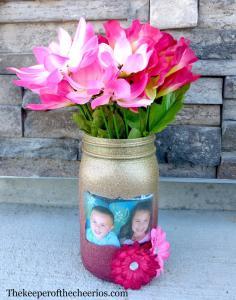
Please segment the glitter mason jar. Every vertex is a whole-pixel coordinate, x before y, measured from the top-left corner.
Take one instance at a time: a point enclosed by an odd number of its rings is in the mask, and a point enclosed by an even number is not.
[[[156,148],[154,143],[155,135],[134,139],[107,139],[94,137],[84,134],[83,136],[82,157],[80,165],[79,178],[79,199],[80,221],[80,243],[81,255],[84,266],[92,273],[99,278],[110,281],[111,263],[113,255],[123,244],[131,244],[137,241],[141,243],[147,242],[150,238],[150,229],[157,226],[159,179],[159,172],[156,154]]]

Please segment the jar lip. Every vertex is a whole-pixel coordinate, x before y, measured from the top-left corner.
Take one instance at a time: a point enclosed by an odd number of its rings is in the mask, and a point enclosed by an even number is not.
[[[145,137],[143,137],[132,139],[116,139],[102,138],[91,136],[84,132],[83,139],[84,142],[89,144],[93,144],[101,146],[106,146],[117,147],[115,146],[124,147],[130,147],[134,146],[147,144],[149,143],[153,143],[155,139],[155,134],[151,134]]]

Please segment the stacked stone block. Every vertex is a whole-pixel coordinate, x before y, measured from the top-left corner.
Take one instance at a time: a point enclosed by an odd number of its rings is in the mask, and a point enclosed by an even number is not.
[[[25,1],[0,1],[0,118],[1,122],[0,133],[0,176],[61,176],[70,177],[78,175],[78,168],[81,157],[81,133],[71,119],[74,108],[43,112],[30,111],[25,109],[26,103],[39,101],[37,96],[12,84],[15,76],[6,70],[7,65],[19,67],[33,65],[32,47],[36,45],[48,45],[49,41],[55,39],[57,28],[61,26],[72,34],[75,30],[79,17],[84,16],[93,23],[98,32],[102,32],[102,19],[118,19],[125,25],[130,24],[131,20],[138,18],[142,21],[148,21],[152,24],[170,32],[177,38],[183,35],[191,40],[191,45],[200,59],[194,67],[194,71],[202,75],[201,79],[193,85],[187,95],[184,108],[177,117],[175,122],[156,137],[157,155],[160,166],[160,172],[162,176],[210,178],[236,178],[236,20],[233,16],[236,12],[236,5],[234,1],[220,0],[213,1],[207,0],[166,1],[160,0],[137,0],[123,1],[119,0],[79,1],[64,0],[60,1],[51,0],[43,2]]]
[[[218,178],[225,178],[229,177],[235,179],[236,179],[236,76],[228,76],[225,78],[224,89],[224,99],[222,121],[222,159],[220,167],[218,169]]]

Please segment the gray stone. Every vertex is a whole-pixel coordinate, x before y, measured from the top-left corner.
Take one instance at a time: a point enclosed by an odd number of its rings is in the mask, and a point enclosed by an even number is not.
[[[228,76],[225,78],[224,85],[224,97],[227,98],[236,98],[236,76]]]
[[[207,60],[208,59],[219,59],[236,60],[236,29],[225,30],[205,29],[197,28],[195,29],[172,30],[168,32],[170,32],[177,38],[183,36],[191,40],[191,47],[196,51],[196,55],[201,59]]]
[[[3,65],[11,66],[15,66],[14,61],[12,57],[15,57],[16,63],[18,63],[18,56],[22,54],[24,59],[21,64],[20,61],[18,67],[22,67],[26,66],[31,65],[31,60],[35,65],[34,59],[32,59],[33,55],[30,61],[28,61],[27,56],[32,55],[32,49],[37,45],[48,46],[51,41],[57,40],[57,36],[58,28],[62,28],[68,31],[71,36],[74,36],[78,23],[78,21],[74,21],[72,22],[48,22],[24,23],[0,24],[0,57],[3,57]],[[104,32],[103,23],[102,21],[93,21],[92,23],[96,32],[102,33]],[[121,24],[125,26],[130,22],[122,21]],[[7,62],[7,57],[11,57],[12,61]]]
[[[4,105],[0,105],[0,118],[1,122],[0,131],[0,137],[21,137],[22,135],[22,126],[21,111],[21,107],[16,106]]]
[[[72,119],[72,113],[78,110],[77,109],[69,108],[64,108],[66,109],[61,109],[49,111],[27,111],[26,116],[24,122],[24,137],[43,137],[62,138],[66,137],[80,139],[81,137],[81,133],[79,129]]]
[[[236,121],[236,99],[231,99],[233,100],[224,100],[223,103],[223,120],[227,120]]]
[[[167,1],[163,0],[150,0],[150,21],[152,25],[162,29],[194,27],[197,26],[198,16],[198,0],[188,0],[184,1],[172,0]]]
[[[48,111],[34,111],[28,110],[25,112],[24,125],[24,137],[45,137],[62,138],[66,137],[78,139],[81,139],[82,134],[78,127],[72,120],[72,113],[78,111],[78,109],[74,107],[68,107],[66,108]],[[28,90],[25,90],[23,98],[23,107],[30,103],[41,103],[38,95]]]
[[[41,45],[48,46],[49,42],[56,39],[58,27],[62,27],[73,35],[77,26],[77,22],[53,23],[48,22],[46,23],[28,23],[8,24],[0,25],[0,53],[10,53],[15,55],[23,53],[25,54],[32,53],[32,48],[36,45]],[[174,29],[169,32],[173,33],[176,38],[183,36],[191,40],[191,44],[198,57],[202,59],[227,59],[231,60],[236,59],[236,30],[223,30],[203,29],[205,30],[197,29],[191,29],[174,30]],[[94,21],[93,23],[97,32],[103,32],[102,23],[101,21]],[[122,25],[126,26],[131,22],[123,21]],[[21,66],[24,66],[23,62]]]
[[[178,177],[185,178],[183,177],[198,178],[215,178],[216,176],[216,169],[215,167],[197,166],[193,166],[190,164],[182,164],[177,166],[174,164],[168,163],[170,164],[161,163],[159,164],[160,176],[167,177]]]
[[[0,176],[35,177],[77,177],[79,169],[79,161],[71,160],[48,159],[46,158],[0,158]]]
[[[47,47],[51,41],[57,41],[57,36],[58,28],[62,28],[68,31],[69,34],[73,37],[75,33],[76,29],[78,25],[78,21],[71,21],[69,22],[48,22],[24,23],[0,24],[0,56],[3,60],[3,62],[0,58],[0,66],[15,66],[17,63],[17,67],[23,67],[28,66],[35,63],[32,54],[32,50],[35,46],[40,45]],[[100,33],[104,33],[103,25],[104,21],[100,20],[90,22],[93,24],[95,32]],[[120,24],[124,27],[127,27],[131,22],[131,20],[122,19]],[[136,13],[144,18],[144,14],[138,11],[134,13]],[[19,60],[19,55],[23,57],[22,64]],[[126,17],[130,18],[130,12]],[[9,57],[12,61],[7,61]],[[130,11],[132,11],[132,7],[130,7]],[[143,5],[147,2],[145,1]]]
[[[16,76],[10,75],[0,75],[0,104],[13,105],[21,105],[22,101],[22,93],[21,88],[15,85],[14,86],[13,80],[16,80],[17,78]]]
[[[163,131],[157,135],[156,143],[157,147],[157,153],[158,159],[160,163],[172,163],[178,165],[185,163],[189,163],[193,165],[206,166],[215,166],[219,165],[220,161],[221,143],[221,132],[220,128],[214,127],[205,127],[186,125],[179,125],[173,126],[173,125],[168,127]]]
[[[130,1],[112,0],[83,1],[63,0],[59,1],[53,0],[50,0],[41,2],[29,1],[9,1],[1,3],[0,19],[0,23],[29,22],[72,21],[72,20],[77,21],[82,16],[86,17],[87,20],[97,20],[98,18],[103,20],[108,19],[124,19],[128,14]]]
[[[236,122],[234,121],[223,121],[222,128],[222,149],[225,151],[236,151]]]
[[[223,79],[221,78],[200,78],[197,82],[193,83],[190,88],[186,95],[185,103],[198,104],[222,104],[222,93]]]
[[[4,53],[0,53],[0,74],[15,74],[11,71],[5,69],[8,67],[14,67],[19,68],[33,65],[36,63],[33,55],[31,54],[24,54]]]
[[[29,90],[24,90],[23,96],[22,107],[25,108],[27,104],[37,104],[41,102],[40,99],[39,95]]]
[[[28,53],[32,54],[32,49],[37,45],[48,46],[51,41],[56,40],[57,36],[57,31],[60,26],[66,30],[70,29],[69,30],[70,34],[76,30],[77,22],[69,23],[30,23],[8,24],[0,24],[0,52],[12,54],[17,55],[15,54]],[[21,67],[25,66],[23,61],[18,65]],[[11,65],[9,62],[9,66],[15,66]]]
[[[133,21],[134,19],[138,19],[142,22],[148,22],[149,20],[149,0],[136,0],[134,1],[130,0],[126,2],[129,2],[129,10],[128,17],[129,21]],[[123,6],[123,1],[122,4]]]
[[[183,108],[177,115],[174,124],[179,125],[200,125],[215,126],[219,126],[221,121],[220,122],[221,117],[220,110],[220,105],[189,105],[185,104]]]
[[[71,139],[60,139],[38,138],[16,138],[12,139],[8,138],[0,138],[0,145],[1,143],[0,152],[0,157],[5,158],[45,158],[52,159],[73,160],[77,160],[79,153],[79,141]]]
[[[223,178],[228,179],[236,179],[236,151],[234,152],[222,152],[221,157],[221,163],[219,167],[218,168],[217,177],[223,179]]]
[[[198,60],[193,66],[193,72],[205,76],[219,76],[232,75],[236,75],[236,60]]]
[[[32,54],[32,49],[37,45],[48,46],[51,41],[57,40],[57,32],[60,27],[68,31],[71,36],[74,36],[78,23],[78,21],[72,21],[68,22],[48,22],[24,23],[0,24],[0,71],[3,67],[5,72],[5,66],[14,66],[21,67],[35,64]],[[144,7],[148,7],[147,0],[144,1],[138,0],[139,5],[136,10],[132,4],[129,8],[128,15],[120,20],[122,27],[128,27],[133,19],[132,14],[136,14],[138,16],[144,21],[148,21],[147,14],[148,16],[148,10]],[[95,32],[100,33],[104,33],[104,20],[97,20],[91,22],[94,27]],[[23,62],[18,64],[18,56],[22,54]],[[12,60],[8,62],[8,56]],[[1,63],[1,57],[3,61]]]
[[[216,0],[212,1],[206,0],[200,0],[199,3],[199,22],[198,26],[206,28],[211,28],[228,29],[235,28],[236,26],[236,20],[235,16],[236,12],[236,2],[233,0]]]

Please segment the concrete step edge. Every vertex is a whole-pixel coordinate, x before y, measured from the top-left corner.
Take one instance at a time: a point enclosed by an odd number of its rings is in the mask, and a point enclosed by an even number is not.
[[[236,210],[236,180],[187,178],[160,177],[160,194],[159,207],[163,209],[195,209],[218,210]],[[33,204],[47,206],[55,206],[70,207],[77,206],[78,202],[77,196],[78,186],[78,178],[41,177],[7,177],[0,177],[0,203],[12,203]]]

